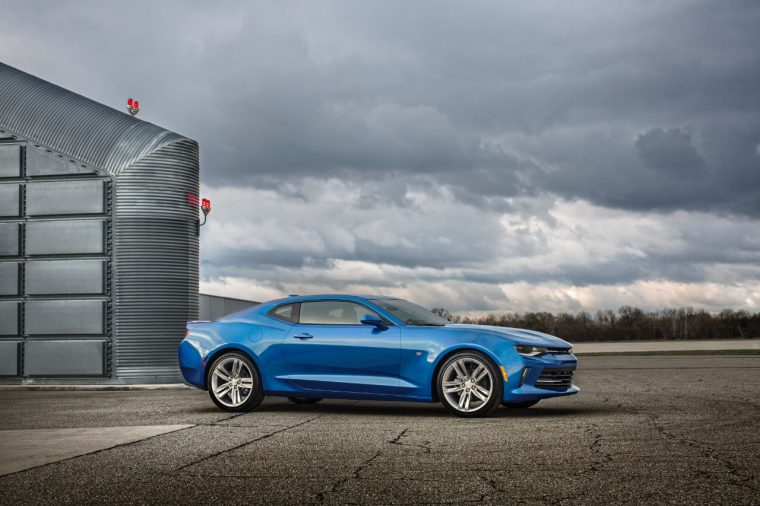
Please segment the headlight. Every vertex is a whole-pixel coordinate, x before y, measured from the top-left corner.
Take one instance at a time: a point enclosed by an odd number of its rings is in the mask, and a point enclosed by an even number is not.
[[[527,357],[533,357],[540,356],[547,353],[548,351],[546,347],[540,347],[525,345],[515,345],[516,351],[521,355]]]

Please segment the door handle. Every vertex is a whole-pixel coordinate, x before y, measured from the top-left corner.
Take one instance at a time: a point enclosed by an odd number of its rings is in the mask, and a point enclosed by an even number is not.
[[[297,334],[292,337],[303,341],[304,340],[312,339],[314,337],[310,334],[306,333],[300,333],[302,334]]]

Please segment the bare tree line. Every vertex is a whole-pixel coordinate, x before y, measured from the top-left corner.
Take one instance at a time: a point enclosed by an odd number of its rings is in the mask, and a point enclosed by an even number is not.
[[[646,311],[636,307],[624,306],[617,311],[601,310],[592,315],[586,312],[553,314],[548,312],[502,313],[471,317],[455,315],[442,308],[434,308],[433,312],[455,323],[467,323],[524,328],[544,332],[575,342],[590,341],[612,341],[673,339],[677,340],[694,339],[723,339],[760,338],[760,313],[728,309],[715,313],[687,308]]]

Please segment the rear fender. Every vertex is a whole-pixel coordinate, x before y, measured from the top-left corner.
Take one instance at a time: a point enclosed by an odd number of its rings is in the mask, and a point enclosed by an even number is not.
[[[179,346],[179,360],[181,369],[188,383],[199,388],[207,389],[207,369],[214,359],[225,352],[236,351],[244,354],[252,360],[259,371],[261,377],[264,378],[261,362],[258,355],[257,343],[260,343],[262,332],[258,327],[244,322],[189,322],[187,326],[188,334]]]
[[[208,376],[211,364],[220,356],[226,353],[236,352],[244,355],[250,359],[254,364],[258,371],[263,384],[265,380],[260,359],[249,347],[237,344],[226,344],[210,352],[207,356],[202,366],[204,381],[204,389],[208,389]],[[264,388],[267,388],[264,383]]]

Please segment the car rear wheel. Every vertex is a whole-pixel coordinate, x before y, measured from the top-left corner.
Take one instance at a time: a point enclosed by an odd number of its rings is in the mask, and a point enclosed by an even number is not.
[[[533,401],[515,402],[506,402],[502,403],[505,407],[513,409],[523,409],[528,408],[533,406],[539,402],[539,400],[531,400]]]
[[[252,410],[262,402],[264,395],[259,373],[249,358],[239,353],[227,353],[215,359],[209,370],[208,387],[209,395],[214,403],[223,410],[233,412],[242,412]]]
[[[495,365],[487,356],[475,351],[458,352],[446,360],[439,371],[437,382],[438,396],[445,408],[457,416],[466,417],[475,417],[487,415],[497,407],[502,399],[503,383]]]
[[[322,398],[315,398],[295,397],[288,397],[289,400],[295,404],[304,405],[316,404],[322,400]]]

